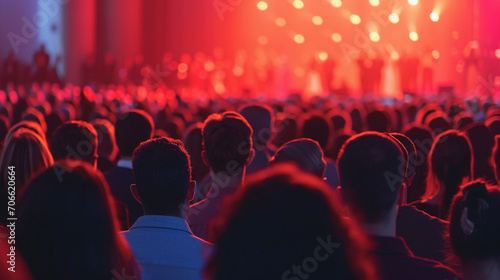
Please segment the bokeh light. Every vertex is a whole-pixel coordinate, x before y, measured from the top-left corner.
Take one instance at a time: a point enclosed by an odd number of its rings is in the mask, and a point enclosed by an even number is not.
[[[322,61],[326,61],[328,58],[328,53],[324,51],[322,53],[321,51],[318,55],[318,58]]]
[[[280,18],[277,18],[275,22],[277,26],[278,26],[282,27],[286,25],[286,20],[284,18],[278,17]]]
[[[339,8],[342,6],[342,1],[340,0],[331,0],[331,2],[330,2],[334,7]]]
[[[342,36],[338,33],[333,33],[331,37],[334,42],[338,43],[342,41]]]
[[[496,58],[500,59],[500,49],[496,49],[495,52],[495,54]]]
[[[378,32],[370,32],[369,36],[371,41],[375,42],[379,42],[380,40],[380,36]]]
[[[294,0],[293,5],[294,7],[298,9],[302,9],[304,6],[304,2],[300,0]]]
[[[411,31],[409,34],[409,38],[413,41],[418,41],[419,37],[418,33],[415,31]]]
[[[432,12],[430,15],[430,19],[434,22],[440,21],[439,20],[439,14],[435,12]]]
[[[389,16],[389,21],[394,24],[398,23],[399,21],[399,16],[398,14],[393,12],[393,14],[392,12]]]
[[[263,1],[261,1],[257,3],[257,8],[262,11],[264,11],[268,9],[268,5],[267,2]]]
[[[312,22],[316,25],[321,25],[323,23],[323,19],[319,16],[315,16],[312,18]]]
[[[432,53],[432,57],[437,60],[438,58],[439,60],[440,55],[439,51],[435,50],[433,50]]]
[[[418,0],[408,0],[408,3],[411,5],[417,5],[418,4]]]
[[[355,14],[352,14],[350,17],[350,19],[351,23],[355,25],[359,25],[361,23],[361,19],[359,15]]]
[[[303,44],[305,40],[304,36],[300,34],[296,34],[294,37],[294,41],[298,44]]]
[[[369,0],[370,5],[374,6],[375,7],[379,6],[380,3],[379,0]]]

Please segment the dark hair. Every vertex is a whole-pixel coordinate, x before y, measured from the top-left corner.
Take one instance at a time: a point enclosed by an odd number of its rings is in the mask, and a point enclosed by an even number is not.
[[[215,172],[227,171],[228,165],[232,166],[230,169],[240,169],[247,165],[250,156],[250,152],[253,148],[252,139],[252,129],[248,122],[239,114],[235,112],[229,111],[222,114],[212,114],[205,120],[202,133],[203,135],[203,146],[211,169]],[[236,167],[233,166],[234,162]]]
[[[429,170],[426,189],[423,199],[428,200],[432,198],[438,194],[440,189],[440,183],[444,184],[444,195],[443,199],[439,204],[440,208],[439,212],[439,216],[443,218],[445,217],[451,204],[454,195],[459,191],[459,187],[467,177],[471,177],[473,168],[472,155],[472,151],[470,143],[465,135],[455,130],[450,130],[439,135],[436,139],[431,149],[429,156]]]
[[[27,187],[19,202],[18,211],[19,218],[16,230],[16,245],[35,279],[110,279],[114,276],[113,271],[120,274],[124,271],[129,275],[137,275],[137,267],[132,254],[126,242],[119,233],[112,198],[106,182],[102,174],[84,162],[64,161],[55,164],[53,168],[49,168],[33,180]]]
[[[326,165],[323,155],[323,151],[317,142],[313,140],[305,138],[300,138],[286,143],[276,151],[270,162],[270,165],[274,165],[278,163],[288,162],[292,162],[298,165],[302,171],[313,174],[321,178],[324,176]]]
[[[150,115],[143,110],[133,109],[121,114],[115,124],[115,128],[116,144],[118,145],[121,155],[127,157],[131,157],[135,149],[142,142],[152,138],[154,130],[154,124]]]
[[[133,171],[138,193],[140,197],[145,213],[149,215],[154,215],[177,214],[181,210],[180,206],[186,201],[191,174],[191,170],[189,156],[180,140],[176,140],[171,138],[162,137],[148,140],[140,144],[134,152],[132,161]]]
[[[203,124],[199,122],[197,122],[188,127],[183,138],[184,145],[190,156],[192,171],[192,177],[194,181],[200,182],[209,173],[210,169],[204,162],[201,155],[203,148],[202,142],[203,142],[202,132]]]
[[[273,111],[269,106],[260,104],[253,105],[249,105],[242,108],[239,112],[249,123],[253,130],[253,143],[255,148],[265,146],[270,140],[272,136],[272,125],[274,120]]]
[[[84,121],[69,121],[57,128],[52,137],[50,143],[50,149],[55,160],[64,159],[72,159],[81,160],[91,164],[91,165],[95,164],[95,160],[97,159],[97,132],[91,124]]]
[[[479,123],[468,126],[465,131],[468,138],[470,142],[472,148],[473,158],[473,179],[478,179],[482,178],[487,182],[495,180],[495,176],[493,168],[490,162],[493,149],[494,145],[494,141],[493,137],[491,133],[485,125]]]
[[[0,149],[3,148],[3,144],[8,132],[10,128],[10,123],[9,119],[5,116],[4,115],[0,115]]]
[[[117,159],[119,150],[116,144],[115,137],[115,132],[113,124],[109,121],[105,119],[99,119],[99,118],[92,121],[92,124],[96,131],[97,132],[98,142],[97,152],[98,156],[97,164],[97,168],[103,172],[107,172],[113,168]]]
[[[403,150],[403,155],[407,155],[406,162],[406,175],[409,179],[410,178],[415,175],[415,170],[417,159],[417,153],[416,148],[413,142],[406,135],[399,133],[391,133],[390,135],[396,139],[402,146],[406,151],[406,153],[405,154]]]
[[[415,167],[415,175],[412,181],[411,187],[408,187],[407,192],[407,201],[410,203],[415,201],[419,201],[424,194],[426,189],[426,182],[428,174],[428,155],[432,146],[433,142],[433,138],[432,133],[429,128],[422,125],[414,125],[404,132],[404,133],[415,145],[417,156],[417,161]]]
[[[322,149],[326,149],[330,142],[330,138],[333,131],[332,124],[328,121],[320,114],[310,114],[304,118],[302,123],[301,130],[301,137],[305,138],[309,138],[318,142],[318,143]]]
[[[367,124],[367,131],[385,132],[389,132],[390,121],[389,118],[385,112],[378,110],[374,110],[368,114],[366,118]]]
[[[404,172],[402,169],[403,154],[401,149],[393,139],[383,134],[376,132],[366,132],[357,135],[349,139],[344,145],[338,160],[338,167],[340,183],[344,197],[362,219],[371,222],[383,219],[393,206],[398,196],[400,188],[404,179]]]
[[[288,142],[297,138],[298,136],[298,125],[296,120],[290,116],[288,116],[278,121],[278,123],[276,126],[276,135],[272,141],[275,146],[279,147]]]
[[[308,279],[374,279],[376,274],[368,250],[365,236],[353,222],[342,218],[338,199],[335,193],[323,181],[313,175],[302,173],[294,165],[278,164],[264,171],[249,177],[244,188],[239,188],[236,194],[223,204],[222,210],[216,220],[214,251],[208,260],[205,272],[206,279],[218,280],[241,279],[239,280],[254,279],[270,280],[275,279],[293,279],[293,275],[298,272],[291,267],[297,266],[307,273]]]
[[[470,261],[479,261],[500,258],[500,217],[500,190],[496,187],[488,186],[482,181],[476,181],[463,186],[462,192],[457,194],[454,199],[451,207],[449,219],[449,233],[450,243],[454,254],[462,263],[466,263]]]

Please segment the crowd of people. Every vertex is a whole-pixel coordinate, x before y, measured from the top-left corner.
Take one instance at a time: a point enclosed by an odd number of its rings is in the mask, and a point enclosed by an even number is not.
[[[12,248],[7,237],[12,235],[7,205],[9,200],[15,200],[15,227],[16,273],[7,270],[9,256],[1,254],[1,279],[360,279],[400,279],[479,280],[500,279],[500,190],[497,185],[500,175],[500,108],[488,101],[453,99],[397,101],[392,107],[373,101],[319,97],[306,100],[293,94],[284,100],[260,100],[216,97],[207,100],[197,99],[164,87],[153,89],[125,85],[111,86],[95,92],[92,88],[35,83],[29,88],[10,85],[0,93],[0,187],[1,214],[0,245],[2,253]],[[15,189],[7,183],[15,179]]]

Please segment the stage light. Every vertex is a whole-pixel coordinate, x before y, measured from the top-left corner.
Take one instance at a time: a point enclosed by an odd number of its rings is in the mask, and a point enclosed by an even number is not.
[[[317,25],[321,25],[323,23],[323,19],[319,16],[314,16],[312,19],[313,24]]]
[[[239,66],[235,66],[233,69],[233,75],[239,77],[243,75],[244,74],[244,70],[243,67]]]
[[[262,11],[264,11],[268,9],[268,5],[265,1],[261,1],[257,3],[257,8]]]
[[[282,27],[286,25],[286,20],[284,18],[278,17],[280,18],[277,18],[275,22],[276,22],[276,25]]]
[[[379,0],[369,0],[369,2],[372,6],[376,7],[379,6],[380,3]]]
[[[410,39],[413,41],[417,41],[419,38],[418,33],[414,31],[411,31],[409,34]]]
[[[417,5],[418,4],[418,0],[408,0],[409,4],[412,5]]]
[[[380,41],[380,37],[379,33],[375,32],[370,32],[369,34],[370,40],[374,42],[378,42]]]
[[[440,55],[439,51],[435,50],[433,50],[432,53],[432,57],[437,60],[438,58],[439,60]]]
[[[265,36],[260,36],[258,39],[258,43],[262,45],[266,45],[268,42],[268,38]]]
[[[300,34],[296,34],[294,37],[294,41],[298,44],[303,44],[305,40],[304,36]]]
[[[178,72],[187,72],[188,68],[188,65],[185,63],[180,63],[178,66]]]
[[[496,49],[495,52],[495,54],[496,58],[500,59],[500,49]]]
[[[331,0],[331,3],[334,7],[339,8],[342,6],[342,1],[340,0]]]
[[[394,24],[397,24],[399,21],[399,16],[398,14],[393,12],[393,14],[392,12],[389,16],[389,21]]]
[[[361,19],[359,15],[355,14],[352,14],[350,17],[350,19],[351,23],[355,25],[359,25],[361,23]]]
[[[293,6],[298,9],[302,9],[304,6],[304,2],[300,0],[296,0],[293,2]]]
[[[342,36],[338,33],[333,33],[331,37],[334,42],[338,43],[342,41]]]
[[[321,51],[318,55],[318,58],[322,61],[326,61],[328,57],[328,53],[324,51],[322,53]]]
[[[435,12],[432,12],[430,15],[430,19],[434,22],[440,21],[439,20],[439,14]]]

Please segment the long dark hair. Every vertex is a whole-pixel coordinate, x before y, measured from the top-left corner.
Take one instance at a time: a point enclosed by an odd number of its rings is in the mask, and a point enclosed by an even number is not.
[[[20,200],[18,209],[17,244],[19,250],[35,279],[112,279],[124,275],[138,276],[138,269],[132,254],[127,244],[119,233],[118,225],[108,185],[100,172],[92,168],[88,163],[66,161],[57,163],[30,182]]]

